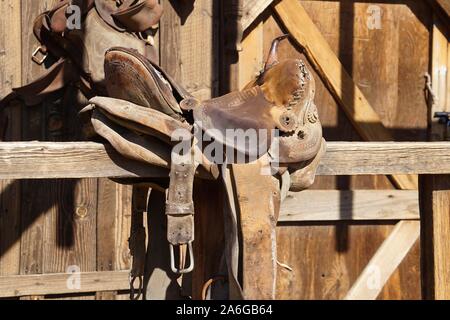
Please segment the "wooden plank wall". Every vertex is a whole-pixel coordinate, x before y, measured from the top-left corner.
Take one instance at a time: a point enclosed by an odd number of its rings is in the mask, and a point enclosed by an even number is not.
[[[131,213],[131,189],[114,183],[106,179],[84,179],[80,180],[24,181],[0,181],[0,276],[41,274],[66,272],[69,266],[78,266],[80,272],[126,270],[130,267],[128,242]],[[165,46],[161,48],[161,64],[196,97],[205,99],[218,95],[218,56],[219,1],[200,0],[183,2],[162,0],[165,11],[156,40],[164,42]],[[59,0],[9,0],[1,2],[1,12],[9,12],[0,23],[0,97],[6,96],[12,87],[27,83],[39,76],[44,70],[30,61],[30,55],[37,45],[30,22],[40,13],[49,8]],[[69,89],[63,100],[47,101],[41,106],[8,108],[7,115],[10,120],[6,136],[6,141],[76,141],[81,139],[75,108],[63,108],[62,104],[70,106],[83,102]],[[36,297],[30,298],[41,299],[63,298],[68,299],[126,299],[128,294],[113,292],[103,292],[98,294]],[[210,199],[214,194],[213,188],[197,186],[197,199]],[[198,270],[197,277],[209,279],[213,274],[214,270]],[[211,210],[220,213],[214,206],[222,207],[218,201],[212,208],[203,207],[205,214]],[[209,253],[199,252],[200,259],[208,259]],[[53,123],[61,124],[54,128]],[[203,237],[199,234],[199,243]]]
[[[104,179],[81,179],[83,180],[21,181],[0,181],[0,275],[25,275],[55,273],[66,273],[71,266],[82,272],[120,270],[127,270],[130,265],[128,250],[128,237],[130,221],[130,188],[121,186]],[[32,0],[11,1],[2,2],[2,8],[11,12],[3,23],[5,32],[0,32],[0,47],[6,54],[1,56],[0,69],[8,71],[2,77],[1,97],[7,94],[12,86],[19,86],[37,78],[45,70],[31,61],[30,55],[37,45],[30,22],[40,13],[50,8],[57,0],[36,1]],[[79,100],[74,91],[69,89],[64,95],[64,99],[50,99],[39,106],[8,108],[9,120],[7,141],[29,141],[33,140],[50,141],[76,141],[81,139],[75,106]],[[81,295],[34,297],[40,298],[92,299],[97,297],[94,293],[85,296]],[[97,295],[98,299],[105,297],[107,293]],[[117,295],[113,293],[108,297],[113,298]]]
[[[130,265],[127,243],[131,209],[130,188],[119,186],[106,180],[86,179],[63,181],[0,181],[0,275],[36,274],[65,272],[68,266],[77,265],[84,271],[126,270]],[[300,1],[351,75],[397,140],[426,140],[427,113],[423,90],[425,82],[423,76],[429,67],[430,30],[432,19],[430,8],[423,1],[407,0],[377,3],[381,11],[381,29],[369,30],[366,25],[369,6],[375,3],[347,0],[343,1]],[[375,252],[394,227],[394,222],[371,224],[338,222],[334,223],[282,223],[279,228],[279,261],[291,267],[293,272],[280,267],[278,286],[280,299],[328,299],[343,298]],[[219,13],[221,1],[193,0],[188,1],[162,0],[166,12],[160,26],[161,64],[190,91],[200,98],[215,96],[219,93]],[[52,4],[53,0],[6,0],[1,2],[1,12],[8,12],[0,22],[0,96],[4,96],[14,86],[26,83],[39,75],[42,69],[32,64],[29,57],[35,45],[30,23],[36,15]],[[47,103],[40,107],[7,109],[11,120],[6,137],[9,141],[30,140],[68,141],[80,138],[75,131],[74,114],[62,109],[60,103]],[[252,27],[258,29],[241,53],[241,63],[254,65],[236,85],[242,85],[260,69],[273,37],[282,33],[279,22],[270,15],[270,7]],[[418,242],[390,279],[379,297],[383,299],[416,299],[421,297],[419,274],[419,247]],[[359,136],[316,75],[317,82],[316,101],[328,140],[359,141]],[[386,176],[372,177],[319,177],[314,189],[394,189]],[[82,296],[63,296],[68,299],[82,299],[127,298],[122,294],[111,292]],[[300,56],[299,49],[285,42],[282,46],[282,58]],[[211,188],[198,186],[196,198],[208,200],[216,192]],[[49,126],[49,115],[62,119],[63,129]],[[194,276],[200,279],[209,279],[215,270],[199,270]],[[205,247],[196,253],[204,260],[214,255]],[[197,242],[203,242],[200,233]],[[76,100],[69,92],[69,99]],[[201,223],[209,223],[205,217]]]
[[[424,74],[429,71],[430,44],[432,23],[432,11],[425,2],[405,0],[379,3],[348,0],[336,1],[299,1],[303,6],[344,66],[381,118],[384,124],[398,141],[427,141],[427,106],[424,93]],[[292,267],[293,272],[280,267],[278,285],[279,299],[330,299],[343,298],[384,239],[388,236],[394,227],[395,222],[379,224],[332,222],[326,223],[281,223],[278,233],[280,262]],[[272,16],[270,7],[246,32],[249,36],[245,38],[241,57],[242,67],[240,85],[244,85],[260,67],[270,47],[271,40],[284,32],[279,21]],[[329,141],[361,141],[360,137],[315,72],[317,86],[316,101],[324,128],[324,136]],[[419,245],[418,241],[384,288],[378,299],[417,299],[421,297],[420,282]],[[394,189],[392,184],[386,176],[355,177],[319,177],[312,189]],[[306,59],[294,44],[285,42],[281,47],[281,58],[300,57]],[[379,10],[381,20],[378,28],[369,29],[367,23],[374,10]],[[342,216],[351,215],[351,209],[342,207]],[[247,63],[253,63],[253,69],[248,67]]]
[[[300,1],[356,83],[380,116],[385,126],[391,130],[397,141],[426,141],[427,112],[424,94],[424,74],[428,71],[431,11],[425,3],[417,1],[397,1],[393,3],[375,4],[381,11],[381,29],[370,30],[366,25],[372,3],[349,1]],[[311,223],[281,224],[278,232],[279,246],[279,261],[291,267],[293,272],[280,267],[278,283],[278,299],[342,299],[380,245],[393,229],[394,222],[371,224],[338,222],[317,224]],[[324,128],[324,135],[327,140],[361,141],[361,139],[315,72],[317,82],[316,101]],[[421,297],[420,288],[419,245],[418,241],[399,268],[391,277],[378,298],[383,299],[417,299]],[[369,177],[319,177],[313,189],[393,189],[392,183],[384,176]],[[254,26],[262,31],[251,37],[256,38],[266,56],[272,39],[283,32],[278,21],[270,14],[270,8]],[[281,47],[281,59],[291,57],[304,57],[292,44],[285,42]],[[248,47],[249,52],[255,51],[254,46]],[[246,48],[244,44],[244,57]]]

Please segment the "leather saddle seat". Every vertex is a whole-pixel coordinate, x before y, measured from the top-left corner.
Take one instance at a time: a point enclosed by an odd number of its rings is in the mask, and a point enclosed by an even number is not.
[[[315,93],[315,83],[304,63],[297,59],[290,59],[273,65],[265,70],[257,80],[242,91],[234,92],[208,101],[191,103],[198,106],[193,109],[195,123],[210,136],[222,143],[243,153],[253,156],[261,156],[268,152],[275,137],[280,142],[282,151],[286,151],[286,139],[293,140],[290,136],[295,135],[301,140],[305,140],[304,130],[298,135],[309,119],[304,119],[306,113],[310,120],[316,120],[317,111],[312,103]],[[248,140],[244,140],[239,137],[242,132],[248,130],[256,130],[257,144],[250,145]],[[297,157],[291,161],[302,161]],[[239,132],[231,134],[235,130],[242,130]],[[321,136],[321,130],[317,137]],[[275,134],[274,129],[279,131]],[[312,152],[316,153],[317,149]]]
[[[216,141],[243,154],[258,158],[269,152],[279,163],[296,163],[310,159],[317,153],[321,145],[322,131],[316,108],[313,101],[315,93],[315,83],[306,66],[300,59],[290,59],[280,62],[270,57],[263,73],[243,90],[230,93],[223,96],[205,101],[197,100],[175,81],[162,69],[137,51],[120,47],[115,47],[108,50],[105,57],[105,84],[109,97],[128,101],[134,104],[159,111],[184,123],[195,124]],[[256,142],[243,137],[256,137]]]

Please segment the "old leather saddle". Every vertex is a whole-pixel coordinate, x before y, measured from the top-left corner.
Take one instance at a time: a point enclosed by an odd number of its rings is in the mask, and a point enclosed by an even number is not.
[[[119,45],[135,49],[148,59],[154,60],[157,56],[152,37],[163,11],[157,0],[62,0],[50,10],[39,15],[34,21],[33,32],[40,45],[32,52],[32,60],[39,65],[45,65],[48,69],[42,76],[31,83],[19,88],[14,88],[12,93],[0,102],[4,106],[14,99],[21,99],[28,105],[38,104],[50,94],[71,85],[79,88],[84,95],[89,98],[98,95],[105,95],[103,65],[105,52],[110,48]]]
[[[297,191],[307,188],[313,183],[316,170],[326,147],[316,107],[314,103],[315,87],[314,79],[304,63],[296,58],[279,62],[277,56],[278,44],[285,36],[275,39],[264,69],[259,77],[246,86],[244,90],[206,101],[199,101],[189,94],[162,69],[135,50],[118,47],[109,49],[105,56],[105,86],[109,97],[95,97],[84,111],[92,111],[91,120],[96,132],[109,141],[120,154],[127,158],[170,169],[170,180],[167,194],[166,213],[168,221],[167,233],[171,254],[171,269],[177,273],[191,272],[194,266],[192,246],[194,239],[194,207],[192,195],[194,178],[223,178],[228,193],[230,217],[225,218],[227,243],[227,249],[225,254],[228,271],[230,298],[274,298],[275,281],[266,282],[254,295],[246,293],[239,280],[239,253],[238,233],[252,232],[238,222],[239,209],[233,201],[233,190],[227,170],[229,162],[219,163],[204,151],[208,148],[199,143],[196,135],[199,131],[221,145],[226,159],[233,158],[233,153],[244,153],[250,165],[271,168],[270,174],[282,181],[281,185],[277,182],[273,194],[278,194],[271,208],[272,221],[277,219],[280,201],[289,189]],[[249,255],[259,256],[269,255],[267,261],[274,262],[267,268],[267,277],[271,279],[276,277],[276,246],[273,235],[274,223],[260,241],[266,241],[270,252],[254,252]],[[189,265],[175,265],[174,248],[188,246]],[[256,129],[256,140],[239,139],[240,134],[229,136],[229,130],[244,133]],[[173,151],[181,142],[187,142],[187,149]],[[249,170],[248,180],[255,179],[255,170]],[[266,276],[261,270],[260,278]]]

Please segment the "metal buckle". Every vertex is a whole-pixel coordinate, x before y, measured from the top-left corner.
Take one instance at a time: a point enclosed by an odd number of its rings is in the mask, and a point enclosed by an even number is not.
[[[189,252],[189,258],[190,264],[187,268],[181,269],[176,268],[175,265],[174,245],[173,244],[169,244],[170,249],[171,269],[175,274],[184,274],[192,272],[194,268],[194,260],[192,242],[187,243],[187,249]],[[176,247],[180,248],[180,244]],[[181,255],[181,250],[180,253]]]
[[[38,46],[40,47],[36,48],[32,54],[32,60],[39,65],[41,65],[44,63],[48,56],[48,52],[46,52],[42,46]],[[40,61],[37,57],[38,53],[40,53],[44,56],[43,57]]]
[[[133,275],[130,280],[130,300],[139,300],[142,295],[143,291],[143,281],[142,276],[137,277],[133,277]],[[140,280],[139,281],[138,293],[136,295],[136,289],[135,284],[136,280]]]

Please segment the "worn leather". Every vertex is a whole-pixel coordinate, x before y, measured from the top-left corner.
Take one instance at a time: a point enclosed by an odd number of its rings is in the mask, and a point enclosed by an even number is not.
[[[192,129],[198,127],[226,146],[233,146],[232,152],[238,151],[248,154],[258,154],[258,162],[239,167],[239,174],[231,178],[225,165],[222,177],[225,183],[229,202],[229,214],[226,218],[227,249],[226,257],[229,273],[230,298],[271,299],[275,298],[276,266],[276,243],[275,228],[278,217],[282,194],[279,181],[269,176],[259,178],[262,168],[268,166],[271,160],[279,161],[280,165],[276,174],[291,174],[292,188],[300,190],[309,187],[313,181],[320,160],[326,149],[326,144],[322,137],[322,130],[314,100],[315,90],[314,80],[306,65],[299,59],[278,60],[277,53],[280,38],[275,40],[263,72],[242,91],[234,92],[224,96],[206,101],[196,100],[162,70],[136,51],[122,48],[113,48],[106,53],[105,66],[105,86],[111,98],[96,98],[91,101],[94,111],[92,119],[97,131],[110,141],[121,154],[132,159],[165,165],[152,154],[151,145],[140,144],[136,137],[160,137],[171,133],[166,124],[173,122],[171,128],[182,127]],[[196,162],[185,165],[174,163],[172,154],[170,178],[166,208],[168,219],[168,241],[175,246],[193,241],[193,217],[192,188]],[[235,144],[236,140],[227,140],[226,129],[268,129],[278,129],[279,136],[266,135],[259,137],[258,146]],[[252,188],[260,188],[258,195],[268,192],[269,196],[264,196],[264,201],[248,192]],[[160,116],[150,121],[142,119],[151,116],[152,112],[165,114],[166,118]],[[259,268],[259,273],[251,274],[252,268]],[[173,145],[165,141],[168,152]],[[289,186],[283,186],[285,194]],[[243,272],[246,278],[238,277]],[[234,197],[236,191],[239,198]]]
[[[273,106],[265,97],[260,87],[258,86],[240,92],[234,92],[221,97],[203,102],[201,105],[193,110],[194,114],[195,123],[209,135],[219,142],[236,149],[242,153],[258,157],[267,152],[271,144],[271,130],[275,129],[276,125],[271,113]],[[227,135],[227,129],[240,129],[244,132],[250,129],[258,130],[263,129],[267,130],[265,135],[257,135],[258,141],[257,145],[251,145],[248,140],[241,140],[239,136]]]
[[[163,13],[162,7],[157,0],[145,0],[124,8],[121,8],[112,14],[113,18],[120,23],[125,26],[126,30],[134,32],[142,32],[151,28],[158,23]]]
[[[108,49],[104,60],[105,68],[106,88],[110,97],[129,101],[138,105],[157,110],[173,117],[182,113],[179,103],[180,99],[188,98],[190,95],[178,85],[160,68],[137,51],[121,47]]]
[[[62,59],[52,66],[48,71],[48,72],[33,82],[22,87],[12,89],[17,95],[21,96],[27,105],[34,105],[40,103],[46,95],[57,91],[63,88],[70,83],[77,80],[79,76],[78,70],[74,64],[69,60],[62,60]]]
[[[27,105],[39,104],[47,95],[63,88],[72,83],[81,90],[85,96],[89,98],[98,95],[106,95],[106,89],[104,85],[104,58],[106,51],[112,47],[119,45],[136,50],[149,60],[156,61],[157,53],[151,42],[145,39],[147,31],[161,18],[162,8],[155,0],[125,1],[118,7],[115,0],[64,0],[59,2],[51,9],[39,15],[35,20],[33,26],[33,32],[40,45],[35,61],[41,60],[47,64],[53,60],[58,61],[42,77],[21,88],[14,88],[15,94],[7,98],[23,99]],[[81,8],[82,18],[81,30],[67,30],[67,23],[68,16],[67,10],[70,5],[77,5]],[[0,105],[4,105],[7,101],[2,101]],[[121,25],[120,30],[114,27]],[[108,10],[104,9],[104,5],[108,7]]]

